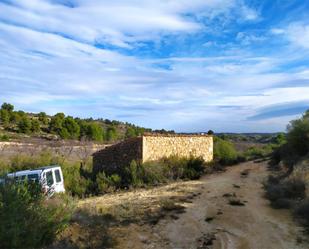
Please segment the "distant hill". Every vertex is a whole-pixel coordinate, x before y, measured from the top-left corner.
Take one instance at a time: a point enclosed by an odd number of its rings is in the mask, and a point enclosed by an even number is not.
[[[33,137],[51,140],[69,139],[74,140],[84,140],[100,142],[113,142],[127,138],[139,136],[145,132],[151,132],[170,133],[175,131],[157,130],[153,130],[149,128],[140,127],[130,123],[106,119],[92,119],[94,118],[82,119],[77,117],[67,116],[63,113],[58,113],[53,116],[48,115],[44,112],[36,113],[28,113],[20,110],[15,112],[13,104],[3,103],[0,110],[0,140],[5,141],[11,138]]]
[[[228,140],[235,142],[243,142],[260,143],[264,144],[269,143],[276,142],[275,140],[277,139],[278,135],[282,135],[285,133],[279,132],[275,133],[216,133],[215,135],[223,139]]]

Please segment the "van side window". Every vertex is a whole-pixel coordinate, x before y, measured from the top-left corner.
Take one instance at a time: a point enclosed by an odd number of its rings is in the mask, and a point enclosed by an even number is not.
[[[39,178],[38,174],[29,174],[28,176],[28,180],[30,180],[34,181],[38,183],[39,182]]]
[[[58,169],[54,171],[55,173],[56,182],[58,183],[61,182],[61,178],[59,169]]]
[[[48,171],[50,172],[46,172],[46,176],[47,184],[48,186],[52,186],[54,182],[53,178],[52,171]]]

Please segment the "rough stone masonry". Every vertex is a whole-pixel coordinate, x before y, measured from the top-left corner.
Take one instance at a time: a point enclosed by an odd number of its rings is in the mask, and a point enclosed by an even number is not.
[[[195,135],[183,134],[155,134],[151,133],[149,134],[145,134],[140,137],[132,138],[108,147],[93,154],[93,169],[94,173],[104,171],[108,174],[118,173],[121,168],[126,167],[134,160],[141,162],[154,161],[159,160],[164,157],[174,156],[175,155],[181,157],[188,157],[192,156],[197,157],[202,157],[207,162],[213,161],[213,136],[209,135],[193,134]]]

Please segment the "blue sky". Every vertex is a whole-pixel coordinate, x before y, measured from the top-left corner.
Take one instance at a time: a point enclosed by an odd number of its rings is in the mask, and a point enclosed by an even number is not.
[[[13,103],[16,108],[34,112],[45,111],[51,115],[61,111],[73,116],[116,119],[152,128],[163,128],[186,132],[206,131],[210,129],[219,132],[265,132],[284,131],[288,121],[300,116],[309,106],[309,1],[271,0],[189,0],[113,0],[0,0],[0,101]]]

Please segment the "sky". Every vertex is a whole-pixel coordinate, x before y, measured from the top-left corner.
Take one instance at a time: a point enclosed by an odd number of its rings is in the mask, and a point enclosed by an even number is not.
[[[14,104],[15,108],[31,112],[44,111],[51,115],[61,111],[71,116],[115,119],[155,129],[165,128],[181,132],[202,132],[211,129],[217,132],[271,132],[284,131],[289,121],[298,117],[309,107],[309,1],[301,0],[122,0],[0,0],[0,101]]]

